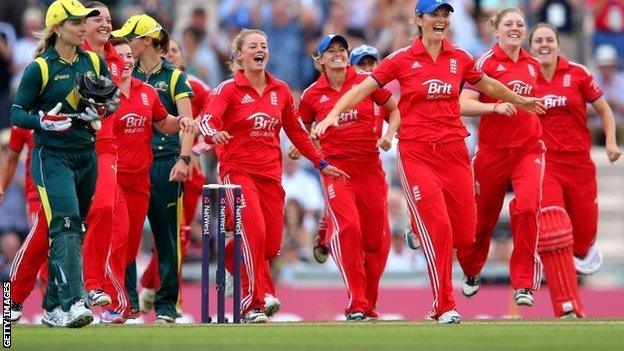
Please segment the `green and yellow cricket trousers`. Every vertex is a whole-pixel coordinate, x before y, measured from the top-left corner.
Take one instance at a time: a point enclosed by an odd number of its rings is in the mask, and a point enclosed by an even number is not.
[[[36,146],[32,153],[31,173],[38,190],[49,228],[48,233],[50,248],[49,252],[48,267],[49,276],[47,289],[43,301],[43,308],[49,312],[60,305],[63,311],[68,311],[72,304],[82,298],[84,291],[82,273],[82,246],[84,231],[83,221],[88,213],[95,188],[97,173],[97,158],[93,148],[75,150],[55,148],[44,146]]]

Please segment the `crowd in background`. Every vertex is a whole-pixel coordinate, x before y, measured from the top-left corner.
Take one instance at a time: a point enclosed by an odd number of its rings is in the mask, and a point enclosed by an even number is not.
[[[410,44],[416,34],[416,26],[411,24],[414,11],[414,0],[222,0],[215,1],[133,0],[104,1],[113,11],[115,29],[132,14],[148,13],[169,29],[183,46],[187,71],[214,87],[231,74],[225,63],[229,58],[231,37],[242,28],[259,28],[267,32],[271,54],[268,70],[291,86],[297,100],[301,93],[318,75],[311,57],[320,38],[329,32],[345,35],[353,47],[363,43],[375,46],[383,56]],[[596,77],[616,117],[620,141],[624,127],[624,74],[621,63],[624,56],[624,0],[454,0],[452,41],[477,57],[494,44],[493,34],[486,29],[486,20],[497,9],[513,6],[521,8],[528,16],[529,24],[549,22],[559,29],[564,54],[573,60],[587,65]],[[324,208],[317,172],[305,161],[293,161],[285,157],[283,181],[287,196],[283,247],[279,260],[274,266],[286,281],[295,272],[312,265],[312,245],[317,228],[317,220]],[[9,108],[24,67],[31,62],[37,40],[32,33],[42,28],[43,10],[51,1],[14,1],[0,0],[0,130],[0,164],[4,164],[9,122]],[[392,242],[387,271],[404,272],[425,269],[422,255],[405,247],[402,237],[408,218],[395,167],[396,147],[382,154],[389,185],[388,201]],[[28,231],[25,211],[23,165],[5,193],[5,201],[0,207],[0,277],[6,278],[13,258]],[[494,261],[507,262],[509,253],[509,231],[503,222],[495,232]],[[475,144],[476,120],[465,120],[473,135],[467,141],[473,150]],[[594,143],[603,144],[598,119],[594,118]],[[198,223],[193,227],[195,242],[199,244],[200,232]],[[332,264],[326,264],[326,269],[334,269]],[[147,244],[143,252],[150,253]],[[290,145],[284,141],[285,150]]]

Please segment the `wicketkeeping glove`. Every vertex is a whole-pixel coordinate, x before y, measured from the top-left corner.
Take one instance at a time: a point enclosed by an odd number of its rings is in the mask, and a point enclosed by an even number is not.
[[[91,107],[103,117],[110,115],[116,110],[119,104],[121,93],[116,85],[109,79],[103,76],[98,76],[86,74],[80,74],[76,77],[79,94],[83,97],[82,105]]]
[[[63,132],[67,130],[71,127],[71,119],[66,115],[60,115],[58,114],[62,107],[62,105],[59,101],[56,106],[46,113],[39,111],[39,126],[44,130],[48,131]]]

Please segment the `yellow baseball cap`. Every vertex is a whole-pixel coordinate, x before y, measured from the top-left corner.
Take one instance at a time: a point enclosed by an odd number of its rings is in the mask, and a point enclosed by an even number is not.
[[[51,27],[64,21],[65,20],[71,20],[80,19],[93,16],[97,16],[100,14],[99,10],[85,8],[78,0],[55,0],[48,8],[46,13],[45,22],[46,27]]]
[[[129,39],[144,37],[148,36],[155,39],[159,38],[162,27],[158,22],[148,15],[144,14],[131,16],[120,29],[111,32],[111,35],[115,37],[125,37]]]

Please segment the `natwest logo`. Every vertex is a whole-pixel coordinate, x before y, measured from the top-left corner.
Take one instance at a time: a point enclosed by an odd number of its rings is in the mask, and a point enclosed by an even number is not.
[[[507,85],[512,91],[520,95],[526,96],[530,96],[532,94],[533,86],[524,82],[520,80],[514,80],[509,82],[508,81]]]
[[[253,114],[245,119],[250,120],[253,122],[251,136],[260,137],[272,137],[275,135],[274,128],[279,124],[279,120],[263,112],[259,112]]]
[[[567,97],[563,96],[559,96],[551,94],[552,95],[547,95],[543,97],[542,97],[544,105],[549,109],[551,108],[560,107],[566,106],[567,101]]]
[[[427,99],[439,99],[448,98],[452,93],[452,88],[453,88],[452,84],[443,81],[438,79],[431,79],[422,83],[422,85],[427,87]]]

